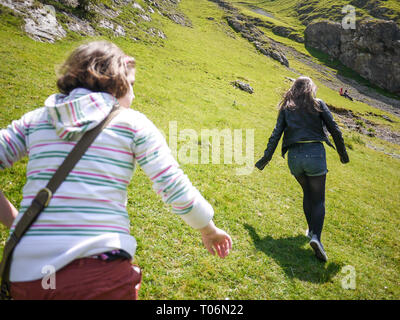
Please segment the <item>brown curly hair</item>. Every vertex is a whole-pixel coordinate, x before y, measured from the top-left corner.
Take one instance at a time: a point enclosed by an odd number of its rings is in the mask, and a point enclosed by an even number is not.
[[[127,79],[129,72],[134,71],[136,63],[133,57],[128,56],[117,46],[111,42],[103,41],[93,41],[80,46],[73,51],[60,69],[60,75],[57,81],[57,85],[61,93],[68,94],[74,89],[80,87],[88,89],[95,92],[106,92],[111,94],[117,98],[123,97],[128,91],[130,84]]]
[[[286,108],[291,109],[301,108],[309,112],[321,112],[318,100],[316,100],[315,96],[317,89],[317,87],[311,79],[312,78],[302,76],[295,80],[291,88],[284,94],[281,102],[279,103],[279,107],[281,110]]]

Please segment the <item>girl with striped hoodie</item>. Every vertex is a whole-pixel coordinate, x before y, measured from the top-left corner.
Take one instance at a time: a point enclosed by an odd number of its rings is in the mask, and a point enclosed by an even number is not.
[[[141,275],[131,264],[136,248],[135,238],[130,233],[130,222],[127,210],[127,188],[138,163],[152,182],[154,191],[190,226],[200,231],[203,243],[209,252],[223,258],[227,256],[232,246],[231,238],[227,233],[215,226],[212,220],[214,212],[211,206],[191,183],[172,156],[164,137],[151,121],[143,114],[129,108],[134,98],[135,64],[134,58],[127,56],[114,44],[102,40],[81,45],[73,52],[64,64],[57,83],[60,93],[50,96],[43,107],[29,112],[6,128],[0,131],[0,169],[8,168],[28,154],[27,180],[23,190],[23,198],[18,212],[0,191],[0,221],[11,228],[11,232],[38,191],[44,187],[65,158],[85,132],[92,129],[106,117],[117,102],[123,109],[99,135],[53,196],[49,204],[21,240],[14,251],[10,270],[11,294],[14,299],[136,299]],[[56,288],[43,289],[43,272],[50,265],[56,272]]]

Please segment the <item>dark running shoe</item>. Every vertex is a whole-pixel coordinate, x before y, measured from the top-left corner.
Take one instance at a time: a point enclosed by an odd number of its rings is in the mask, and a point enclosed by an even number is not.
[[[313,235],[311,240],[309,244],[313,249],[317,258],[322,261],[326,262],[328,259],[323,246],[319,240],[318,239],[316,235]]]

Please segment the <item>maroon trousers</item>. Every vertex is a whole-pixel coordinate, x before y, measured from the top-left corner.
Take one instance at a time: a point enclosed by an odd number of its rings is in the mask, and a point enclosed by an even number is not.
[[[124,260],[120,259],[112,261],[103,261],[99,259],[87,258],[77,259],[55,273],[55,289],[51,288],[45,289],[48,285],[43,286],[43,279],[25,282],[12,282],[10,290],[12,298],[16,300],[137,300],[141,282],[142,276],[140,268],[131,264],[129,260]]]

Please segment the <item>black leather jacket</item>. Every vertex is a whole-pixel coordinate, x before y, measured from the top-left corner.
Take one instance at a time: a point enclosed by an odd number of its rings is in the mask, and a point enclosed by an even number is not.
[[[334,148],[324,131],[324,125],[332,136],[342,163],[348,163],[349,159],[341,132],[331,113],[326,105],[322,100],[318,99],[322,112],[309,112],[297,109],[292,110],[288,109],[282,109],[279,113],[276,125],[268,142],[267,148],[264,152],[264,156],[256,163],[256,167],[261,170],[266,166],[271,159],[282,135],[284,133],[282,148],[282,156],[284,156],[290,146],[300,141],[324,141],[330,146]]]

